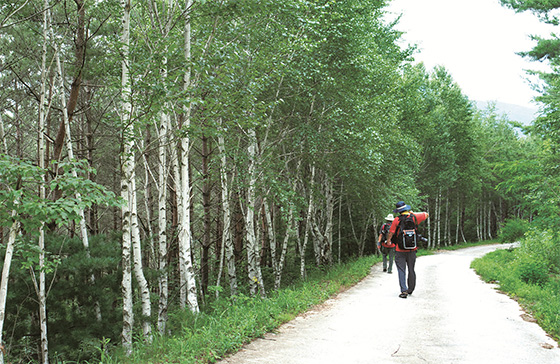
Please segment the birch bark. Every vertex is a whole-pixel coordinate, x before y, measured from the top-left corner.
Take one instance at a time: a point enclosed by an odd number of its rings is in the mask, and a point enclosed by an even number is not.
[[[248,131],[249,140],[248,149],[248,161],[249,165],[247,174],[249,179],[247,188],[245,221],[247,245],[248,271],[250,290],[251,295],[255,296],[260,288],[260,296],[265,296],[264,284],[262,280],[262,275],[260,265],[260,261],[259,246],[255,232],[254,213],[256,206],[255,187],[257,179],[256,172],[256,160],[257,140],[255,130],[251,128]]]
[[[458,198],[457,203],[457,213],[456,211],[457,217],[456,225],[455,240],[455,244],[458,244],[459,242],[459,237],[460,219],[460,201]]]
[[[150,322],[151,314],[151,304],[149,287],[143,271],[142,252],[137,210],[136,176],[135,171],[134,152],[131,150],[131,166],[128,192],[130,197],[130,201],[131,205],[130,210],[130,222],[132,243],[133,255],[133,264],[135,276],[139,286],[142,309],[142,325],[144,337],[148,342],[151,342],[151,326]]]
[[[300,275],[302,279],[306,278],[305,254],[307,245],[309,240],[309,236],[311,231],[312,217],[314,209],[314,205],[313,192],[311,186],[308,192],[309,196],[307,210],[305,226],[304,240],[301,245],[300,252]],[[315,177],[315,165],[311,165],[311,185],[314,183]]]
[[[167,260],[168,256],[167,245],[167,171],[166,167],[167,163],[167,127],[169,122],[167,113],[162,112],[160,116],[159,132],[158,137],[158,254],[158,264],[159,276],[158,280],[159,288],[158,329],[160,334],[164,334],[166,329],[168,300],[168,283]]]
[[[223,213],[222,252],[222,256],[220,262],[220,271],[218,277],[218,281],[217,285],[219,286],[219,281],[222,274],[222,266],[225,258],[228,273],[230,288],[230,295],[233,296],[237,295],[237,276],[236,272],[234,248],[231,230],[231,226],[232,214],[230,204],[230,192],[227,171],[227,160],[225,148],[225,142],[224,138],[221,134],[218,138],[218,147],[220,152],[221,164],[220,174],[221,178],[222,209]]]
[[[191,252],[192,246],[192,234],[190,228],[190,223],[191,219],[190,212],[191,192],[190,188],[189,167],[189,157],[190,139],[188,133],[190,122],[191,105],[185,105],[183,111],[183,122],[181,127],[184,131],[184,135],[181,139],[180,144],[180,182],[181,188],[177,192],[177,198],[182,200],[181,204],[179,241],[179,246],[181,286],[181,306],[189,305],[188,306],[192,312],[199,312],[196,284]],[[190,62],[191,64],[191,22],[190,13],[192,5],[192,0],[186,0],[186,4],[184,38],[184,55],[187,67],[184,77],[183,87],[185,92],[189,92],[191,85],[190,79],[191,75]]]
[[[16,237],[19,226],[18,221],[14,220],[10,228],[2,270],[2,275],[0,283],[0,346],[3,350],[0,350],[0,364],[4,364],[3,326],[6,315],[6,304],[10,271],[11,264],[13,255]],[[12,218],[15,217],[16,212],[12,211]]]
[[[45,247],[44,222],[42,221],[39,233],[39,283],[38,288],[35,282],[39,303],[40,330],[41,334],[40,346],[41,360],[42,364],[48,364],[49,360],[47,326],[46,297],[45,254]],[[41,89],[39,111],[38,144],[38,164],[41,170],[46,170],[45,161],[45,141],[46,129],[45,125],[46,113],[45,107],[46,91],[46,84],[47,80],[46,73],[47,41],[47,37],[49,26],[48,21],[49,5],[48,0],[45,0],[44,4],[43,21],[43,48],[41,74]],[[42,202],[46,197],[46,177],[43,172],[41,184],[39,190],[39,197]]]
[[[131,230],[129,181],[132,174],[132,162],[131,158],[132,148],[132,142],[129,128],[132,105],[129,100],[131,92],[129,80],[129,70],[130,20],[131,0],[121,0],[121,5],[123,12],[123,17],[122,21],[123,25],[121,41],[122,43],[122,62],[121,89],[122,93],[121,110],[121,120],[123,136],[124,149],[121,159],[122,168],[121,187],[121,196],[125,202],[121,208],[122,214],[122,264],[123,272],[122,283],[123,305],[123,319],[122,344],[126,354],[129,355],[132,353],[132,338],[134,318],[132,303],[132,281],[131,258]]]
[[[2,118],[2,114],[0,111],[0,137],[2,141],[2,142],[3,151],[6,155],[8,151],[6,136],[5,137],[4,123]]]

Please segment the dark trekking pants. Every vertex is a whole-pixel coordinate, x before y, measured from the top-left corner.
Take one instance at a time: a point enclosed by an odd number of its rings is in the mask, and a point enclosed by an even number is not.
[[[399,281],[401,292],[408,292],[409,294],[413,292],[415,288],[416,282],[416,275],[414,270],[416,258],[416,251],[402,252],[396,251],[395,262],[398,271]],[[408,278],[407,275],[407,268],[408,270]]]
[[[393,263],[394,259],[395,252],[395,248],[389,248],[383,247],[381,251],[382,252],[383,260],[383,270],[385,271],[392,272]]]

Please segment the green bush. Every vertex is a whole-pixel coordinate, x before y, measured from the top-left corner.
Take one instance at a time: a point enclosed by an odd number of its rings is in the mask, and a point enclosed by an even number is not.
[[[520,240],[529,229],[529,225],[528,221],[521,219],[511,219],[506,221],[504,225],[500,230],[499,234],[499,238],[502,243],[512,243]]]
[[[521,242],[520,247],[513,250],[497,250],[473,261],[471,267],[487,282],[491,281],[499,284],[500,290],[514,296],[527,311],[532,313],[540,326],[556,340],[560,339],[560,293],[560,277],[557,273],[553,260],[558,258],[557,241],[550,232],[536,229],[526,234],[526,238]]]
[[[525,255],[521,255],[516,261],[516,265],[519,276],[522,281],[529,284],[534,284],[542,286],[548,282],[549,276],[549,271],[546,263],[540,260],[535,260],[535,258],[530,256]]]

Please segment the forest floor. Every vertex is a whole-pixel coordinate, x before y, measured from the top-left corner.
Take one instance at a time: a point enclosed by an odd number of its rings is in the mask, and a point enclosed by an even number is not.
[[[424,364],[473,363],[521,363],[560,364],[560,350],[557,342],[548,336],[520,307],[516,301],[497,291],[495,285],[484,283],[470,267],[471,261],[495,249],[507,248],[511,245],[490,245],[443,252],[418,258],[416,263],[417,285],[415,292],[406,299],[399,298],[398,275],[394,266],[392,274],[383,273],[381,264],[375,264],[370,275],[355,286],[280,327],[277,331],[254,341],[235,354],[219,362],[223,364],[318,364],[341,363],[345,364],[388,363]]]

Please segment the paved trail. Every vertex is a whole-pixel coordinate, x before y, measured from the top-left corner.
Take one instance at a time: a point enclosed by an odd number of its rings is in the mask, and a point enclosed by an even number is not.
[[[219,362],[223,364],[340,364],[419,363],[440,364],[457,363],[560,364],[560,350],[557,343],[549,337],[537,324],[522,319],[523,312],[515,301],[496,291],[494,286],[481,281],[470,267],[471,260],[498,248],[508,247],[503,245],[476,247],[417,258],[417,287],[413,295],[405,299],[398,298],[399,289],[396,271],[391,275],[381,272],[381,265],[376,265],[369,276],[353,288],[328,301],[322,307],[312,311],[284,325],[274,334],[270,334],[249,344],[238,353]]]

